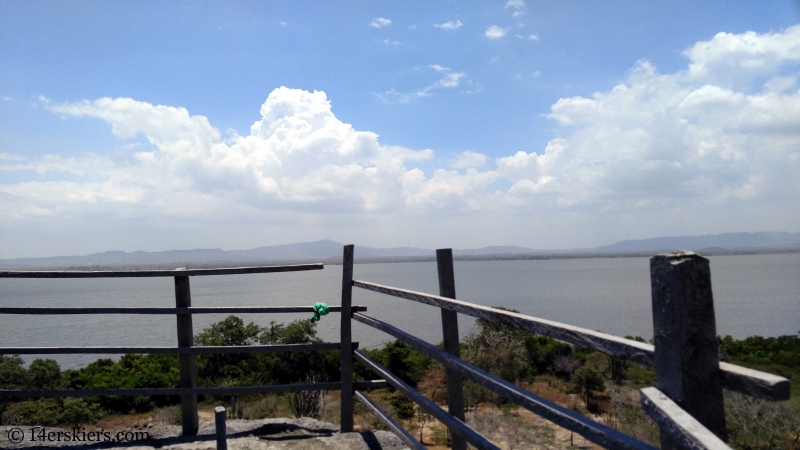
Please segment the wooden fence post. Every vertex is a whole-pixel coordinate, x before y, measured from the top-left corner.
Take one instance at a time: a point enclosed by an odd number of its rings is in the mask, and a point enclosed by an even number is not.
[[[439,287],[440,296],[452,299],[456,298],[452,249],[436,249]],[[463,388],[461,375],[451,369],[446,369],[446,378],[448,402],[448,412],[463,422],[465,421]],[[444,350],[456,357],[460,357],[458,322],[457,312],[441,309]],[[452,436],[451,442],[453,450],[466,450],[466,441],[458,436]]]
[[[353,265],[354,245],[344,245],[343,254],[343,267],[342,284],[340,341],[341,367],[341,401],[340,432],[353,432],[353,379],[352,366],[353,356],[351,327],[352,313],[351,309],[353,284]]]
[[[215,415],[216,444],[216,450],[227,450],[226,425],[226,411],[224,406],[219,406],[214,409]]]
[[[719,361],[719,354],[711,285],[709,261],[693,252],[683,251],[679,253],[656,255],[650,261],[654,339],[655,349],[654,357],[657,388],[722,440],[726,440],[726,429]],[[661,436],[662,449],[673,449],[680,447],[662,431]]]
[[[181,395],[182,434],[186,436],[192,436],[197,434],[199,425],[196,395]],[[180,387],[185,388],[196,388],[196,365],[195,354],[179,353]],[[193,343],[192,314],[177,314],[177,325],[178,347],[192,347]],[[175,286],[176,304],[178,308],[191,306],[189,276],[174,276]]]

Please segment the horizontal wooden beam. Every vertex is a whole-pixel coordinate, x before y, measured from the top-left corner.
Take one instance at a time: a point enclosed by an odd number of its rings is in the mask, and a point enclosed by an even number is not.
[[[721,372],[722,384],[724,388],[748,395],[771,401],[781,401],[790,399],[790,384],[789,380],[780,376],[759,371],[720,361],[719,365]]]
[[[641,405],[646,414],[658,425],[662,432],[668,434],[681,448],[697,450],[732,450],[729,446],[678,405],[656,388],[650,387],[641,390]]]
[[[411,449],[422,450],[426,450],[426,448],[398,423],[394,420],[384,411],[359,390],[354,391],[354,397],[360,402],[377,418],[385,425]]]
[[[648,344],[630,340],[607,334],[570,325],[466,302],[434,295],[386,286],[354,279],[354,286],[372,291],[410,300],[502,324],[534,333],[551,337],[561,341],[588,348],[607,354],[624,358],[648,366],[653,366],[653,346]]]
[[[325,267],[321,262],[320,263],[306,264],[268,266],[196,269],[187,269],[183,268],[168,270],[161,269],[153,270],[120,270],[98,271],[0,271],[0,278],[69,278],[144,277],[191,276],[246,274],[302,271],[313,270],[321,270]]]
[[[604,448],[623,450],[654,450],[654,448],[627,435],[590,419],[555,403],[529,392],[464,361],[385,322],[357,313],[352,316],[355,320],[387,333],[463,376],[499,395],[566,429],[576,433]]]
[[[435,403],[401,380],[394,375],[385,368],[372,360],[360,351],[355,351],[354,356],[357,360],[386,381],[395,388],[404,394],[439,421],[449,428],[453,434],[461,437],[480,450],[499,450],[501,449],[485,437],[445,411]]]
[[[234,346],[204,346],[182,347],[117,347],[95,346],[65,347],[0,347],[0,354],[32,355],[41,354],[222,354],[245,353],[266,353],[312,351],[340,350],[340,343],[314,343],[308,344],[258,345]],[[357,349],[359,344],[355,341],[352,345],[353,349]]]
[[[354,279],[353,286],[453,311],[542,335],[551,337],[558,340],[629,360],[650,367],[654,366],[654,345],[622,338],[608,334],[557,322],[429,294],[386,286]],[[775,375],[725,363],[720,363],[723,387],[730,390],[773,401],[789,399],[789,380]]]
[[[5,397],[37,398],[58,397],[120,396],[159,395],[234,395],[321,390],[338,390],[341,386],[341,382],[323,382],[319,383],[288,384],[278,385],[231,387],[178,388],[146,388],[124,389],[99,389],[77,390],[41,390],[37,391],[19,390],[0,390],[0,398]],[[379,387],[385,387],[386,383],[381,380],[375,381],[353,381],[354,387],[361,390]]]
[[[274,306],[270,307],[248,306],[241,307],[183,307],[179,308],[171,307],[86,307],[64,308],[42,307],[0,307],[0,314],[39,315],[81,315],[104,314],[170,315],[181,314],[240,314],[263,313],[277,314],[284,313],[308,313],[313,312],[313,306]],[[341,306],[333,305],[329,307],[329,312],[341,312]],[[352,311],[367,311],[367,306],[352,306]]]

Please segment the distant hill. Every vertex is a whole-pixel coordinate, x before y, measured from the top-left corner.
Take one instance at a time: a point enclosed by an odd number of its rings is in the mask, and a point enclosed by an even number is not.
[[[341,261],[343,244],[330,240],[289,244],[242,250],[201,249],[152,252],[138,251],[134,252],[110,251],[82,256],[72,256],[8,259],[0,260],[0,269],[27,269],[37,267],[55,268],[74,267],[177,267],[185,265],[201,266],[218,265],[222,266],[296,262],[332,262]],[[393,257],[430,257],[434,255],[434,250],[406,247],[380,249],[359,246],[357,250],[358,259],[375,259]]]
[[[330,240],[261,247],[245,250],[200,249],[153,252],[137,251],[133,252],[109,251],[82,256],[71,256],[7,259],[0,260],[0,270],[20,270],[70,268],[121,268],[203,266],[223,266],[310,262],[336,263],[341,261],[343,244]],[[462,259],[513,259],[573,257],[654,253],[688,249],[704,253],[717,253],[744,250],[790,249],[800,251],[800,233],[776,232],[760,232],[756,233],[729,233],[714,235],[671,237],[622,241],[611,245],[593,248],[565,250],[538,250],[516,246],[491,246],[474,249],[453,249],[454,257]],[[379,248],[356,246],[356,261],[408,261],[431,260],[435,257],[435,250],[413,247]]]
[[[778,232],[756,232],[752,233],[743,232],[739,233],[726,233],[713,235],[666,237],[638,240],[625,240],[611,245],[598,247],[594,250],[605,253],[615,253],[657,251],[674,251],[686,249],[698,251],[706,250],[708,251],[758,249],[789,248],[800,248],[800,233]]]

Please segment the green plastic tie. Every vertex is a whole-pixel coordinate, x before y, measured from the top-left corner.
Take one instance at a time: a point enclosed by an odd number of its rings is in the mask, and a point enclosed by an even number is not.
[[[314,314],[310,321],[313,323],[320,320],[321,316],[328,314],[329,308],[327,304],[322,302],[318,302],[313,305]]]

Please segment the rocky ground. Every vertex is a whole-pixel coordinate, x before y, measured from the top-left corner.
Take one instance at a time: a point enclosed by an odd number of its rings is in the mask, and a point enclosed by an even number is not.
[[[337,425],[308,418],[295,419],[227,420],[227,445],[229,450],[284,450],[297,449],[320,450],[400,450],[408,448],[393,434],[386,431],[375,431],[356,433],[339,433]],[[162,449],[203,450],[217,448],[214,423],[202,423],[197,437],[184,437],[180,435],[180,426],[164,425],[152,425],[121,430],[94,430],[92,435],[85,431],[24,426],[20,427],[0,426],[0,448],[22,448],[29,449],[57,447],[63,449],[103,449],[116,448],[129,450]]]

